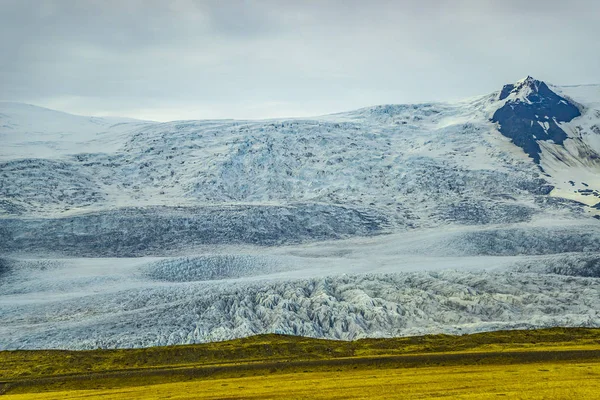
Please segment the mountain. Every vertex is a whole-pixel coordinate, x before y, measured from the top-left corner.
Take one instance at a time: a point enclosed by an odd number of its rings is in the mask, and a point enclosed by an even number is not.
[[[453,103],[378,106],[312,118],[261,120],[221,120],[158,122],[76,116],[27,105],[0,102],[0,186],[0,348],[63,348],[124,347],[209,341],[272,332],[345,339],[369,336],[393,336],[432,332],[460,332],[538,326],[598,326],[600,226],[600,86],[554,86],[529,77],[491,94]]]
[[[569,122],[582,115],[577,106],[550,90],[546,84],[527,76],[525,80],[520,81],[515,85],[505,85],[501,92],[498,100],[506,100],[505,104],[496,110],[491,120],[498,123],[500,133],[512,139],[513,143],[522,148],[536,163],[540,162],[541,149],[538,140],[564,146],[565,141],[569,137],[559,124]]]
[[[511,85],[504,85],[498,100],[506,102],[492,115],[492,121],[498,123],[499,132],[511,139],[513,143],[523,149],[536,163],[541,164],[541,170],[547,173],[555,185],[554,196],[569,198],[591,206],[599,203],[598,180],[600,169],[600,123],[597,103],[580,104],[576,102],[582,89],[589,92],[597,98],[600,93],[600,86],[554,88],[556,92],[552,90],[543,82],[530,77]],[[589,98],[582,97],[581,101],[588,102]]]

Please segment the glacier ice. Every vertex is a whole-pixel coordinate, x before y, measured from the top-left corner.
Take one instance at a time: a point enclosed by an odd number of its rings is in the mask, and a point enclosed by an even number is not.
[[[38,303],[2,303],[3,324],[0,328],[0,348],[66,348],[89,349],[100,347],[132,347],[204,342],[229,339],[262,333],[278,333],[347,340],[365,337],[386,337],[432,333],[447,333],[460,334],[487,330],[561,326],[600,326],[600,287],[597,278],[528,272],[443,270],[439,271],[387,274],[339,275],[331,277],[249,282],[191,282],[155,285],[109,293],[92,293],[81,297]]]
[[[600,251],[600,100],[598,87],[543,87],[529,79],[498,92],[461,102],[378,106],[313,118],[252,121],[178,121],[165,123],[80,117],[24,105],[0,103],[0,315],[0,349],[134,347],[214,341],[268,332],[340,339],[561,326],[600,326]],[[570,111],[565,118],[527,130],[540,103],[547,112]],[[558,142],[537,139],[549,125],[559,134]],[[556,98],[564,99],[564,104],[547,110]]]

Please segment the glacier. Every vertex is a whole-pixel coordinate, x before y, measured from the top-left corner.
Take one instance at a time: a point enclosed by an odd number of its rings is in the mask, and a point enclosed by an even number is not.
[[[494,93],[457,102],[378,106],[324,116],[267,120],[219,120],[158,122],[77,116],[23,104],[0,103],[0,276],[0,349],[139,347],[215,341],[269,332],[347,340],[362,338],[558,326],[600,326],[600,155],[600,86],[553,86],[529,77]]]

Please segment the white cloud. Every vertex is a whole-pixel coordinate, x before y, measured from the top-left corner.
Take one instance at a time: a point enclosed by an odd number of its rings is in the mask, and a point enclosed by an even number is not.
[[[600,64],[599,24],[600,4],[595,1],[476,1],[415,0],[397,1],[169,1],[64,1],[1,0],[3,12],[0,16],[0,99],[33,103],[80,113],[169,118],[265,117],[269,116],[319,114],[375,104],[454,99],[494,91],[503,84],[530,74],[557,84],[600,82],[597,69]]]

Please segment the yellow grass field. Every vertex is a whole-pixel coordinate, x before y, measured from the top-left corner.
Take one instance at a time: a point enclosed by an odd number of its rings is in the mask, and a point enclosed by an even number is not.
[[[53,351],[30,351],[0,352],[0,392],[5,399],[62,399],[66,398],[143,399],[352,399],[428,399],[432,398],[461,399],[600,399],[600,330],[555,328],[547,330],[498,332],[453,337],[445,335],[392,339],[377,339],[343,342],[270,335],[212,344],[128,350],[100,350],[81,352]]]
[[[258,377],[215,379],[131,387],[118,389],[88,390],[9,395],[3,396],[7,399],[168,399],[430,399],[438,398],[459,399],[569,399],[578,400],[600,398],[600,363],[576,364],[542,363],[529,365],[513,365],[437,367],[300,373],[267,375]]]

